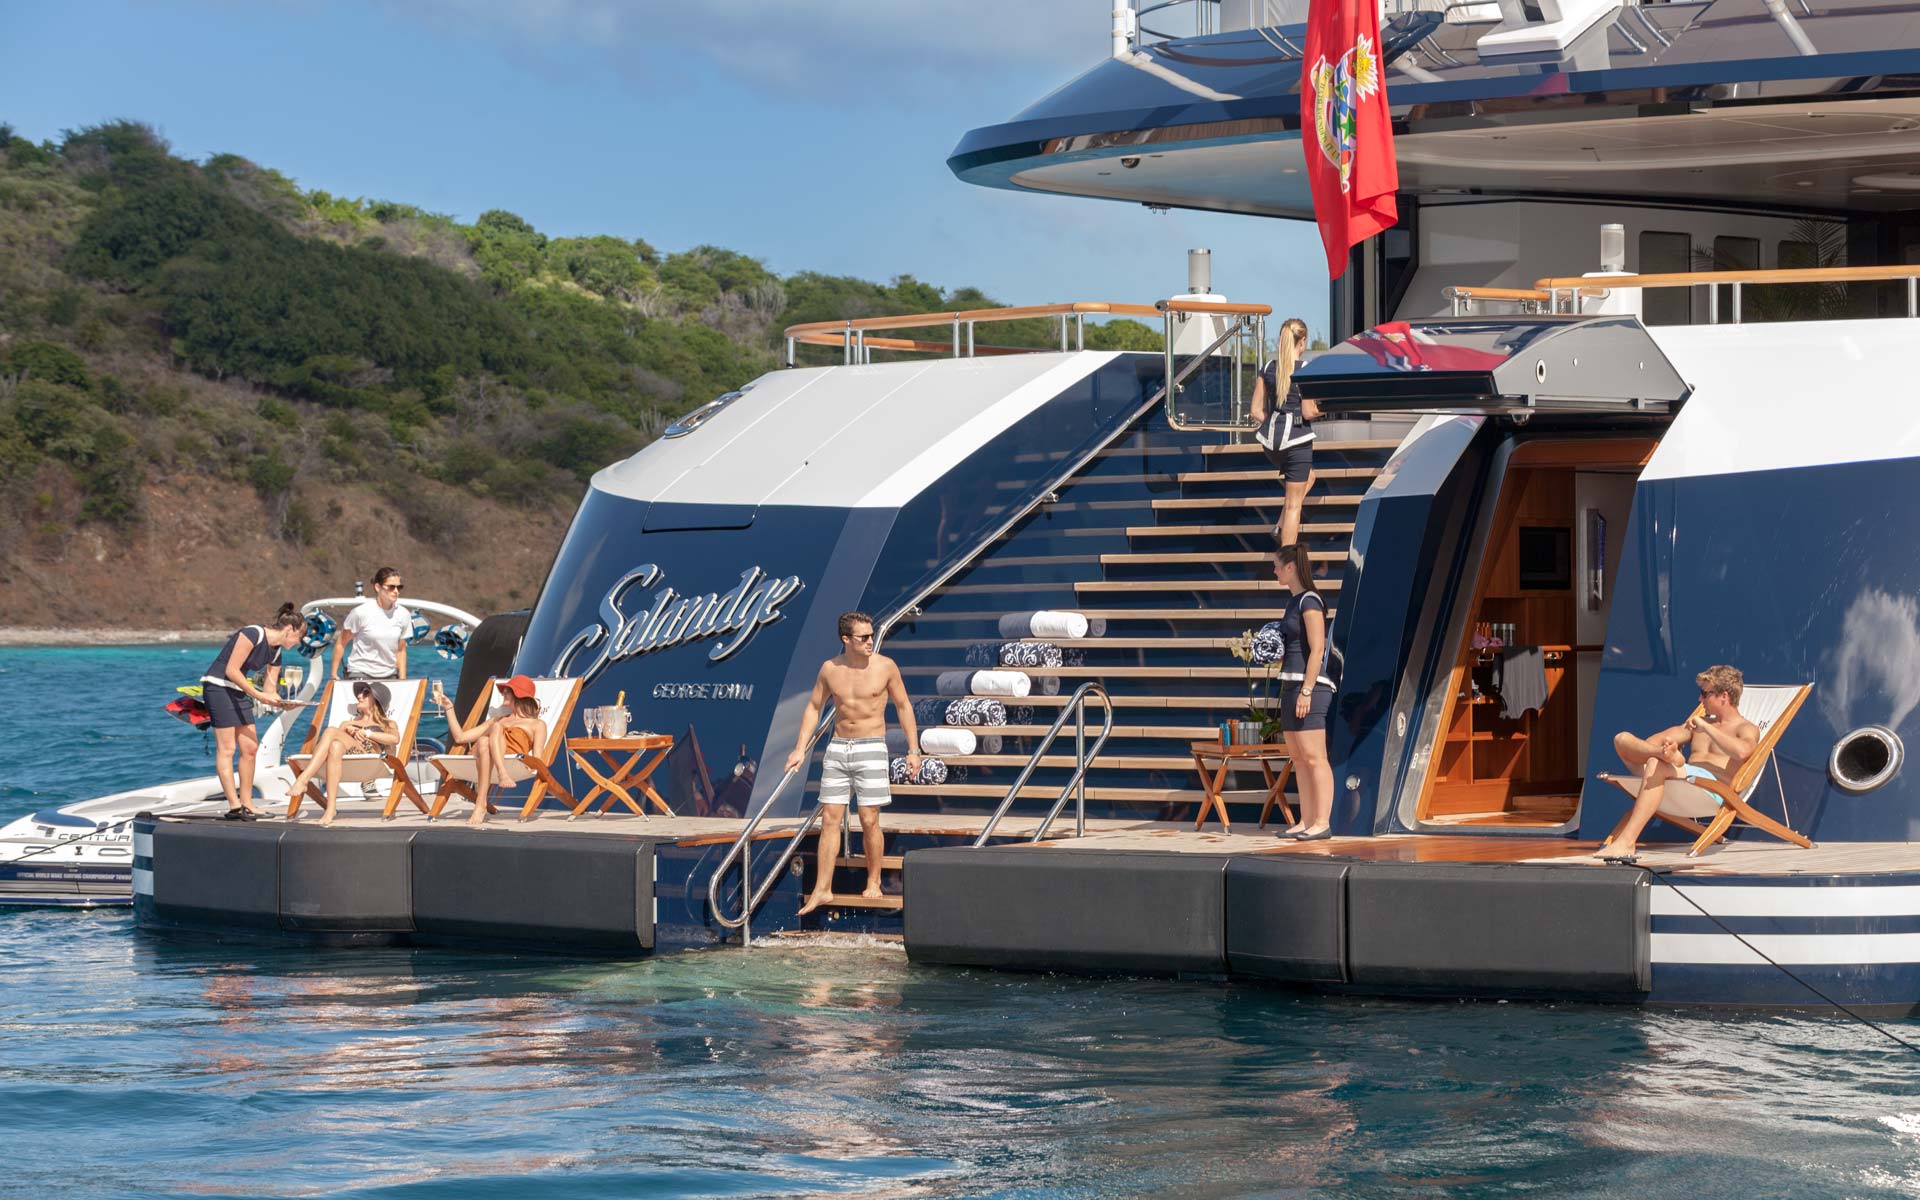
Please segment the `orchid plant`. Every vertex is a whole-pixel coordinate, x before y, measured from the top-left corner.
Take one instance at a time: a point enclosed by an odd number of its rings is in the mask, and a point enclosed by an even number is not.
[[[1228,652],[1243,664],[1248,694],[1247,720],[1259,726],[1261,742],[1269,744],[1278,742],[1284,736],[1277,711],[1269,706],[1275,663],[1267,654],[1256,652],[1257,634],[1250,629],[1227,642]]]

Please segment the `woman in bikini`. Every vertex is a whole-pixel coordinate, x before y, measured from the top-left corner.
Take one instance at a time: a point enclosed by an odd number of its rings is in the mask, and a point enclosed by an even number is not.
[[[400,741],[400,727],[386,712],[391,700],[389,689],[379,682],[356,681],[352,684],[355,700],[354,715],[346,721],[323,732],[307,765],[294,779],[290,790],[289,821],[294,820],[293,803],[305,790],[315,775],[324,772],[325,789],[323,814],[319,823],[323,826],[331,825],[336,815],[336,799],[343,768],[344,757],[349,754],[376,754],[396,748]]]
[[[497,776],[502,786],[511,786],[527,778],[524,768],[512,759],[531,753],[546,740],[546,725],[540,718],[535,686],[528,676],[518,675],[495,684],[506,706],[467,730],[463,728],[452,710],[452,702],[437,680],[434,684],[434,700],[447,719],[452,740],[457,745],[470,746],[476,765],[475,810],[467,823],[471,826],[483,825],[492,809],[488,802],[488,793]]]
[[[1309,335],[1306,323],[1298,317],[1287,319],[1280,328],[1276,356],[1261,369],[1251,399],[1251,413],[1258,425],[1257,438],[1271,463],[1280,471],[1284,487],[1283,512],[1273,532],[1278,542],[1284,545],[1297,543],[1305,499],[1314,481],[1313,431],[1311,421],[1320,414],[1317,405],[1303,399],[1292,377],[1308,345]]]

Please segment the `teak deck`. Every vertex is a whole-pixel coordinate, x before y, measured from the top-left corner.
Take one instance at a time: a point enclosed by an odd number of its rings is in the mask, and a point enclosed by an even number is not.
[[[1173,821],[1089,818],[1085,837],[1074,837],[1070,812],[1053,822],[1056,835],[1035,847],[1035,852],[1145,851],[1193,854],[1291,854],[1408,863],[1519,863],[1577,867],[1601,866],[1590,857],[1599,843],[1562,838],[1501,835],[1407,834],[1336,838],[1305,844],[1281,840],[1246,821],[1231,833],[1193,830],[1191,820]],[[1694,860],[1686,857],[1687,842],[1642,843],[1639,863],[1657,870],[1709,875],[1771,875],[1920,873],[1920,843],[1822,843],[1811,851],[1752,836],[1718,845]],[[726,844],[737,838],[744,822],[736,818],[610,814],[569,820],[553,815],[522,823],[504,811],[483,829],[533,834],[641,837],[688,846]],[[882,827],[890,835],[973,837],[985,826],[985,814],[885,812]],[[405,813],[390,821],[344,809],[332,828],[340,831],[426,827],[419,814]],[[1023,842],[1036,828],[1038,816],[1009,815],[996,828],[996,844]],[[795,818],[768,819],[755,834],[757,842],[789,837],[798,823]],[[456,827],[460,822],[444,817],[434,825]]]

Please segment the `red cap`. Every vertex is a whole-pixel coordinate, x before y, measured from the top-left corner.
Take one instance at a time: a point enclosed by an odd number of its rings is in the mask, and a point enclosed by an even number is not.
[[[508,679],[500,681],[495,685],[501,690],[518,699],[529,699],[534,697],[536,693],[535,685],[531,678],[524,675],[517,675]]]

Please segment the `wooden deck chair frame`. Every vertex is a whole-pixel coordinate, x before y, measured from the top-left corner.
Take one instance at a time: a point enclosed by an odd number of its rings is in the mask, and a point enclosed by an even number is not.
[[[417,683],[412,704],[401,725],[400,741],[390,752],[378,755],[355,755],[350,757],[362,759],[380,758],[394,779],[383,808],[383,818],[392,818],[403,795],[422,813],[428,812],[428,805],[413,784],[405,766],[411,758],[429,684],[425,679],[387,682]],[[298,771],[305,763],[296,763],[296,759],[310,760],[324,729],[332,725],[326,718],[331,711],[334,689],[339,686],[352,686],[348,680],[329,680],[324,690],[300,752],[288,757],[288,764]],[[324,791],[317,779],[309,782],[304,792],[290,795],[287,819],[293,820],[306,798],[310,797],[317,803],[324,805]]]
[[[583,686],[583,680],[577,678],[567,681],[571,686],[550,721],[546,743],[536,752],[517,757],[531,772],[531,787],[518,819],[525,821],[531,819],[539,804],[550,794],[558,797],[564,807],[571,811],[577,803],[571,793],[552,773],[553,764],[564,750],[567,727]],[[438,755],[429,760],[441,776],[429,818],[437,820],[450,796],[457,794],[477,803],[477,785],[454,777],[442,760],[469,755]],[[483,720],[495,697],[500,678],[490,678],[462,725],[468,729]],[[549,679],[535,679],[536,685],[564,681]]]
[[[1776,744],[1815,686],[1809,683],[1799,686],[1787,704],[1762,733],[1754,751],[1728,784],[1712,778],[1668,782],[1667,787],[1691,787],[1708,794],[1718,801],[1718,809],[1705,824],[1691,817],[1657,810],[1654,817],[1698,834],[1687,856],[1695,857],[1708,847],[1722,840],[1737,819],[1801,848],[1813,849],[1814,844],[1809,838],[1753,808],[1746,800],[1755,790],[1763,772],[1772,761]],[[1620,788],[1632,801],[1637,801],[1641,779],[1631,776],[1603,773],[1597,777]],[[1632,813],[1630,808],[1610,833],[1609,841],[1618,834]],[[1705,709],[1698,704],[1691,715],[1700,715]]]

